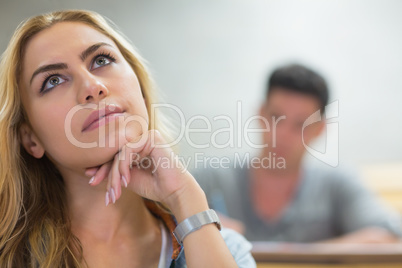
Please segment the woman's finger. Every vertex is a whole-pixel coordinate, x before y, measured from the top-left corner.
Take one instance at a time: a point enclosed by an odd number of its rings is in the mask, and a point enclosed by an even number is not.
[[[90,180],[89,184],[92,186],[96,186],[97,185],[105,179],[109,173],[110,170],[112,165],[112,162],[108,162],[108,163],[103,164],[96,172]]]
[[[109,201],[110,201],[114,204],[116,201],[121,195],[121,180],[120,182],[121,177],[119,169],[119,162],[120,162],[119,158],[121,157],[120,153],[119,153],[115,155],[111,170],[110,171],[108,176],[108,180],[107,191],[109,194],[106,194],[106,198],[105,202],[107,203],[108,195],[109,195]]]
[[[127,188],[127,187],[130,182],[131,177],[130,172],[133,162],[138,161],[139,157],[139,154],[133,152],[131,148],[126,145],[122,148],[122,149],[120,153],[121,154],[119,166],[119,171],[121,175],[121,181],[122,185]]]
[[[99,170],[100,166],[96,167],[90,168],[87,168],[85,171],[85,175],[92,178],[96,173]]]

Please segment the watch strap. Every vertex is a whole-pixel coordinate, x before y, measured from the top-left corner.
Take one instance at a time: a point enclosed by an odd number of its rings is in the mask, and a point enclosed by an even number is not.
[[[186,236],[191,233],[199,229],[203,226],[207,224],[215,223],[218,229],[221,230],[221,226],[219,218],[214,210],[210,209],[196,214],[184,220],[179,224],[178,225],[173,232],[174,235],[177,241],[181,244]]]

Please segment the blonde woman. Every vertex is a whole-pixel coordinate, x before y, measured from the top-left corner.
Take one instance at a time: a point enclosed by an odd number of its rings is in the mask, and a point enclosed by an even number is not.
[[[49,13],[28,19],[16,31],[2,57],[0,79],[0,267],[120,267],[256,267],[249,252],[250,244],[236,233],[226,230],[219,231],[220,225],[215,213],[209,210],[205,195],[192,176],[175,161],[170,148],[159,145],[166,144],[161,124],[152,120],[151,107],[155,100],[151,81],[140,57],[129,43],[101,16],[93,12],[75,10]],[[164,166],[152,164],[161,160],[168,161]]]

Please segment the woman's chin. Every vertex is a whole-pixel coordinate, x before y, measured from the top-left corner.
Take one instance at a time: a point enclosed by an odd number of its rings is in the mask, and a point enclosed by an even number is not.
[[[85,162],[87,167],[97,167],[102,165],[113,160],[115,156],[119,151],[120,150],[118,146],[113,146],[115,147],[99,147],[91,149],[91,155],[87,160],[83,161],[83,163]]]
[[[141,134],[138,130],[134,129],[126,129],[126,131],[115,131],[98,140],[95,146],[91,148],[87,148],[79,153],[76,154],[83,156],[81,158],[87,158],[79,160],[80,163],[86,163],[88,167],[96,167],[104,164],[108,162],[113,160],[116,154],[125,146],[129,146],[132,148],[137,147],[141,147],[142,142],[141,139]]]

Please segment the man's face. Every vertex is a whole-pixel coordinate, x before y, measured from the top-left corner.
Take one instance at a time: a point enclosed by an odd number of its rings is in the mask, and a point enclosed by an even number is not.
[[[259,114],[268,120],[270,128],[269,132],[264,133],[263,140],[264,144],[268,144],[268,147],[265,149],[264,154],[275,153],[277,157],[284,157],[287,167],[292,167],[299,164],[305,151],[303,143],[303,139],[306,144],[310,143],[312,139],[318,136],[323,128],[324,122],[315,123],[310,125],[303,130],[303,125],[307,118],[321,108],[319,102],[315,97],[307,95],[284,89],[273,88],[267,100],[262,106]]]

